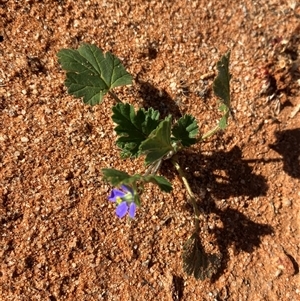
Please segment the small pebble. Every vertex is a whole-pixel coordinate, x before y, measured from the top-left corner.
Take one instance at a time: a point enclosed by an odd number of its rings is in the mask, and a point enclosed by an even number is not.
[[[26,143],[30,140],[26,137],[21,137],[21,142]]]
[[[288,255],[284,252],[283,252],[278,256],[277,263],[277,268],[283,272],[281,273],[287,276],[291,276],[295,275],[296,271],[290,255]]]
[[[291,207],[292,203],[292,201],[288,198],[284,198],[282,201],[283,206],[286,207]]]
[[[3,134],[2,134],[0,134],[0,141],[3,142],[9,138],[5,135]]]

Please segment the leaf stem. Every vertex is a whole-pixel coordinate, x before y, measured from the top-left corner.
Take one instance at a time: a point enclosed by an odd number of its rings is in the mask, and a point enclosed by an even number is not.
[[[108,94],[112,97],[113,97],[116,102],[118,103],[122,103],[122,102],[117,96],[114,92],[110,91],[108,91]]]
[[[199,140],[199,142],[200,142],[210,137],[220,130],[221,129],[219,125],[216,126],[212,129],[203,135]]]
[[[158,160],[150,164],[145,173],[144,176],[146,176],[150,174],[156,174],[160,167],[162,163],[162,159],[161,159],[159,160]]]
[[[174,156],[171,160],[172,163],[178,172],[179,175],[184,185],[185,186],[189,196],[189,198],[188,202],[192,205],[195,217],[195,231],[197,232],[199,229],[199,220],[200,212],[197,205],[194,194],[191,189],[191,188],[183,171],[179,164],[175,159]]]

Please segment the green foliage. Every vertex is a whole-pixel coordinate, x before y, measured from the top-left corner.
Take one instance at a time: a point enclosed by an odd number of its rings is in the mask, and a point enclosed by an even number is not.
[[[184,146],[189,146],[197,142],[195,138],[198,132],[198,126],[194,117],[187,115],[181,117],[173,127],[172,131],[173,137],[171,137],[171,115],[161,122],[159,119],[159,112],[151,108],[147,111],[142,108],[135,112],[134,107],[128,104],[119,103],[112,108],[113,114],[112,119],[118,125],[114,128],[119,137],[116,143],[121,150],[121,158],[132,157],[136,157],[142,154],[146,154],[145,164],[148,165],[158,160],[160,160],[172,151],[176,152],[176,150],[171,141],[180,142]]]
[[[127,85],[132,83],[132,77],[125,69],[118,58],[108,52],[105,54],[98,48],[94,45],[86,44],[82,44],[77,50],[69,49],[63,49],[58,52],[58,56],[59,62],[64,70],[67,71],[65,83],[68,89],[68,92],[78,98],[84,97],[83,98],[84,103],[92,105],[101,103],[105,94],[115,87],[120,86]]]
[[[118,187],[119,186],[122,184],[129,185],[129,186],[135,183],[141,178],[140,175],[138,175],[130,176],[128,173],[114,169],[102,169],[102,172],[104,176],[104,178],[114,186]]]
[[[161,159],[169,153],[169,152],[174,150],[171,143],[171,116],[167,116],[163,121],[161,121],[158,127],[150,133],[149,137],[145,141],[141,143],[140,148],[142,153],[146,154],[145,162],[147,166],[148,165],[156,161]]]
[[[132,176],[125,172],[114,169],[102,169],[102,172],[104,176],[104,178],[114,186],[117,187],[121,186],[123,184],[130,186],[136,189],[138,183],[142,185],[145,183],[152,183],[158,185],[161,190],[165,192],[169,192],[173,189],[171,183],[161,176],[152,175],[144,176],[138,174],[132,175]]]
[[[149,176],[144,176],[144,181],[147,182],[152,183],[158,185],[161,190],[165,192],[170,192],[172,190],[172,186],[170,182],[166,180],[167,179],[161,176],[151,175],[147,175]]]
[[[121,158],[132,157],[137,157],[140,153],[140,145],[159,124],[159,112],[151,108],[147,111],[142,108],[135,113],[134,107],[128,104],[119,103],[112,108],[113,114],[112,119],[118,125],[114,128],[116,132],[119,137],[116,142],[117,146],[121,149]]]
[[[230,103],[230,82],[231,76],[229,72],[229,66],[230,52],[229,52],[222,56],[222,57],[217,63],[218,75],[215,79],[213,85],[213,90],[215,95],[221,99],[220,111],[224,112],[224,114],[222,118],[219,123],[219,127],[222,129],[226,128],[230,110],[231,110]]]
[[[172,117],[168,116],[163,120],[159,120],[160,113],[152,108],[146,110],[142,107],[136,111],[132,105],[122,103],[112,91],[115,87],[132,84],[132,77],[125,69],[118,58],[108,52],[104,54],[96,45],[82,44],[77,50],[67,49],[60,50],[58,54],[59,63],[66,72],[65,84],[68,88],[68,92],[78,98],[83,98],[84,103],[92,105],[101,103],[107,92],[119,103],[112,107],[112,119],[116,125],[115,130],[118,136],[116,143],[120,149],[122,158],[145,155],[145,163],[148,167],[144,175],[137,174],[131,175],[123,171],[112,169],[102,169],[103,177],[115,187],[126,185],[132,188],[134,192],[134,203],[140,207],[140,195],[143,191],[145,183],[152,183],[159,186],[162,191],[169,193],[172,189],[172,185],[166,178],[156,175],[163,160],[169,159],[184,147],[188,147],[211,136],[221,129],[226,129],[231,110],[230,103],[230,79],[229,66],[230,52],[226,53],[217,63],[218,74],[213,83],[214,94],[219,98],[221,103],[219,108],[223,115],[218,125],[197,139],[199,129],[195,118],[190,115],[182,116],[172,127]],[[220,266],[221,256],[214,254],[207,254],[201,244],[199,233],[199,221],[200,211],[197,206],[194,195],[189,185],[186,176],[174,156],[171,161],[180,176],[189,196],[189,200],[193,200],[193,207],[195,218],[195,230],[184,246],[183,263],[184,270],[190,275],[202,280],[212,277],[217,271]]]
[[[227,111],[222,117],[219,122],[219,125],[220,129],[225,129],[227,126],[227,122],[229,115],[229,111]]]
[[[186,115],[182,117],[181,117],[173,127],[172,129],[172,133],[176,140],[181,142],[183,146],[188,147],[197,142],[196,137],[198,133],[198,126],[196,121],[194,117],[190,115]]]

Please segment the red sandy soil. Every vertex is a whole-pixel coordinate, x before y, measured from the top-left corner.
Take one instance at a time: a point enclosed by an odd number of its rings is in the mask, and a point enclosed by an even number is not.
[[[149,0],[31,1],[1,0],[0,6],[0,294],[2,301],[33,300],[164,300],[171,301],[228,300],[271,301],[300,300],[299,273],[300,252],[299,248],[300,108],[300,58],[300,8],[296,0],[228,1]],[[118,56],[134,78],[134,85],[115,90],[121,99],[138,107],[152,106],[163,114],[191,114],[195,116],[203,133],[213,127],[219,119],[218,102],[212,92],[212,82],[216,72],[216,63],[222,55],[231,50],[230,70],[232,74],[231,91],[235,122],[231,119],[228,129],[178,155],[197,198],[198,204],[206,218],[201,223],[200,239],[204,248],[222,255],[221,266],[212,278],[200,281],[184,273],[181,258],[184,244],[194,230],[194,220],[184,187],[171,164],[164,163],[160,172],[173,183],[174,190],[169,194],[160,192],[155,186],[148,185],[142,199],[143,203],[132,223],[115,216],[113,203],[108,202],[107,197],[112,187],[102,180],[101,168],[117,168],[131,173],[144,172],[142,160],[121,160],[115,144],[116,137],[111,116],[112,98],[106,97],[102,105],[91,107],[68,95],[64,84],[65,74],[58,63],[56,54],[62,48],[76,48],[83,42],[91,43]]]

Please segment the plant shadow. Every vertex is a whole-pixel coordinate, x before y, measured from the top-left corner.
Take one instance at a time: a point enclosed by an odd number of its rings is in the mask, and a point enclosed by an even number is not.
[[[253,168],[249,164],[248,160],[243,160],[241,148],[235,146],[229,152],[221,151],[217,151],[210,155],[205,155],[197,153],[185,152],[183,156],[179,158],[181,166],[184,166],[188,171],[187,177],[193,191],[196,196],[201,196],[201,202],[199,199],[198,206],[206,215],[215,214],[219,217],[223,225],[223,228],[216,228],[211,232],[216,238],[219,250],[222,255],[222,261],[215,274],[212,276],[211,281],[215,281],[223,274],[227,267],[230,258],[228,249],[231,245],[237,253],[241,251],[252,253],[256,248],[260,246],[262,236],[271,235],[274,231],[270,225],[257,223],[252,221],[246,216],[235,209],[229,208],[225,206],[225,209],[219,209],[213,199],[222,199],[226,200],[230,197],[235,197],[244,196],[241,201],[241,206],[246,208],[251,200],[256,197],[266,195],[268,187],[266,178],[253,172]]]
[[[274,144],[268,146],[284,157],[281,159],[243,159],[241,149],[237,146],[233,147],[230,151],[217,151],[209,155],[187,150],[182,154],[178,154],[180,165],[184,167],[187,171],[188,180],[195,195],[201,195],[203,199],[197,204],[206,215],[215,214],[219,217],[222,223],[223,227],[212,230],[217,242],[219,250],[222,255],[222,261],[216,273],[212,276],[211,281],[214,282],[223,274],[227,267],[230,259],[228,248],[232,246],[236,253],[243,252],[251,253],[260,246],[263,236],[274,234],[274,229],[268,224],[257,223],[251,220],[245,215],[236,209],[229,208],[221,209],[215,204],[214,199],[225,200],[231,197],[241,197],[241,206],[246,208],[253,199],[260,196],[266,196],[268,189],[267,180],[264,176],[254,173],[251,163],[266,162],[283,161],[283,170],[293,178],[300,178],[300,165],[299,161],[300,151],[300,129],[290,130],[275,132],[277,140]],[[163,117],[171,114],[177,118],[181,117],[181,113],[179,107],[165,91],[160,91],[150,84],[145,82],[139,81],[140,87],[139,93],[143,100],[143,106],[146,108],[152,107],[160,112]],[[163,162],[163,167],[160,172],[169,179],[175,175],[173,174],[171,162]]]
[[[262,237],[266,235],[270,235],[275,232],[270,225],[257,223],[252,221],[246,216],[236,209],[228,208],[222,209],[218,208],[214,199],[225,200],[231,197],[241,197],[242,195],[240,206],[246,209],[253,198],[266,195],[268,190],[267,179],[263,176],[259,174],[255,174],[250,164],[255,163],[262,162],[266,163],[283,161],[283,170],[290,176],[294,178],[300,178],[300,129],[293,129],[291,130],[279,131],[275,132],[276,142],[268,146],[282,156],[282,158],[270,159],[243,159],[241,149],[235,145],[230,151],[217,151],[209,155],[194,153],[188,150],[179,157],[180,165],[185,167],[187,171],[186,175],[193,191],[196,196],[201,196],[201,201],[198,202],[198,206],[206,215],[215,214],[219,217],[224,227],[212,230],[222,256],[222,261],[217,273],[212,276],[211,281],[214,282],[223,274],[226,269],[230,258],[228,248],[232,246],[236,253],[243,251],[251,254],[255,249],[260,246]],[[172,173],[168,170],[166,170],[167,177]]]
[[[266,195],[268,189],[267,180],[261,175],[253,173],[253,169],[249,164],[249,160],[243,160],[242,156],[242,152],[240,148],[235,146],[229,151],[217,151],[210,155],[197,154],[186,151],[184,155],[188,159],[180,166],[184,166],[188,171],[189,181],[193,187],[195,195],[203,193],[203,186],[214,197],[220,199],[226,199],[233,196],[245,196],[249,199],[259,196]]]
[[[300,178],[300,159],[299,161],[300,155],[300,129],[291,129],[293,130],[276,131],[275,134],[277,141],[273,144],[268,146],[274,150],[278,153],[283,156],[283,170],[289,175],[294,178]]]
[[[151,84],[143,81],[137,78],[137,82],[139,86],[139,95],[143,100],[142,106],[146,109],[151,107],[156,110],[160,111],[161,118],[164,118],[170,114],[176,119],[180,118],[182,115],[180,111],[179,107],[176,103],[171,97],[165,90],[160,90],[156,88]]]
[[[211,211],[209,211],[218,215],[221,220],[223,224],[223,228],[219,230],[219,228],[214,231],[220,252],[222,255],[222,262],[220,267],[215,275],[211,278],[212,282],[216,281],[224,272],[227,268],[228,263],[230,259],[229,250],[229,246],[231,246],[236,254],[242,251],[246,252],[250,254],[257,248],[260,246],[262,237],[264,236],[273,234],[274,232],[273,228],[270,225],[257,223],[252,221],[246,216],[235,209],[227,208],[225,210],[221,210],[212,205]]]

